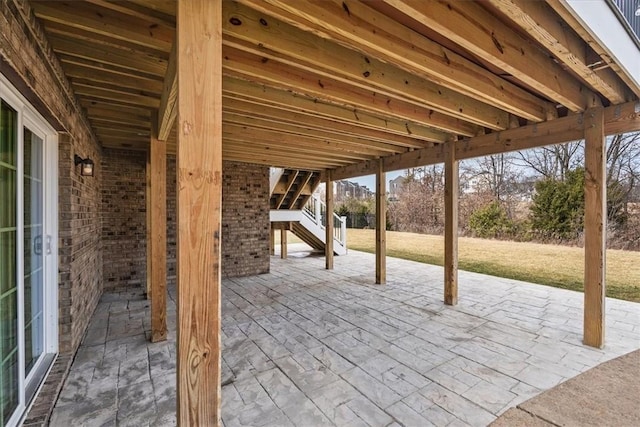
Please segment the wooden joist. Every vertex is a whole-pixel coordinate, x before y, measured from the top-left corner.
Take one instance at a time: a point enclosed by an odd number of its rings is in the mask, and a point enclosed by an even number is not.
[[[406,120],[442,131],[468,136],[476,135],[482,130],[478,126],[433,110],[410,103],[399,97],[386,95],[377,92],[359,88],[337,80],[328,75],[322,75],[315,72],[298,68],[279,62],[273,57],[254,55],[229,46],[225,45],[224,52],[224,67],[225,75],[240,77],[254,82],[311,96],[346,107],[354,108],[374,114],[393,117],[402,120]]]
[[[589,104],[589,91],[547,55],[518,33],[507,26],[494,15],[475,2],[465,1],[447,3],[434,1],[412,0],[384,0],[389,4],[426,26],[528,85],[553,100],[566,106],[573,111],[583,111]]]
[[[290,147],[315,149],[322,153],[350,154],[355,158],[365,158],[369,156],[381,156],[406,151],[405,147],[398,147],[394,145],[370,141],[362,138],[321,131],[304,129],[299,126],[276,123],[253,117],[244,117],[229,113],[223,113],[225,136],[234,136],[240,139],[254,139],[258,141],[274,143],[274,147],[281,145]]]
[[[493,129],[505,129],[508,124],[507,113],[499,109],[438,85],[401,69],[335,43],[315,36],[271,17],[265,14],[236,3],[228,3],[224,9],[223,28],[225,43],[264,57],[273,57],[282,62],[304,69],[317,71],[321,69],[324,76],[330,76],[341,81],[389,96],[395,96],[419,106],[462,118],[470,122]],[[310,58],[322,58],[321,63]]]
[[[124,15],[97,5],[91,5],[75,2],[71,3],[59,2],[54,3],[48,2],[41,2],[36,4],[36,15],[41,18],[56,22],[95,34],[118,39],[125,42],[135,43],[141,46],[148,47],[162,51],[166,51],[170,49],[174,34],[174,29],[169,26],[145,20],[138,17]]]
[[[258,0],[240,0],[240,2],[299,28],[311,30],[322,37],[344,44],[355,50],[373,55],[382,61],[393,64],[416,75],[420,75],[443,86],[488,104],[497,106],[506,111],[530,120],[541,121],[555,114],[555,107],[517,86],[419,34],[389,17],[360,2],[336,0],[319,2],[290,2],[282,0],[270,0],[268,5]]]
[[[397,147],[414,148],[423,148],[432,144],[423,140],[367,127],[357,126],[343,122],[290,109],[281,108],[276,105],[270,104],[265,100],[261,103],[231,97],[223,96],[223,106],[225,113],[233,114],[237,116],[247,117],[265,122],[271,122],[275,130],[285,126],[317,131],[324,133],[327,138],[333,135],[348,136],[365,139],[369,141],[368,145],[395,151]]]
[[[223,79],[223,87],[225,96],[249,101],[268,108],[278,108],[288,111],[293,111],[324,118],[352,125],[357,129],[362,128],[368,128],[431,142],[443,142],[447,139],[445,133],[405,120],[401,120],[389,117],[383,117],[354,108],[346,108],[311,97],[234,78],[228,77]]]
[[[502,12],[506,18],[512,22],[551,52],[568,68],[579,76],[596,91],[600,93],[613,104],[623,103],[632,99],[630,92],[626,89],[618,76],[609,68],[595,70],[589,65],[587,55],[590,48],[579,36],[562,24],[553,11],[546,2],[540,1],[512,0],[488,0],[491,5]]]

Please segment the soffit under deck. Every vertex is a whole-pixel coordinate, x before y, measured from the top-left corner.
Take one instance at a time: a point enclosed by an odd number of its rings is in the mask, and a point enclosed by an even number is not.
[[[534,2],[524,0],[448,1],[401,0],[355,1],[330,1],[241,0],[223,2],[223,154],[225,159],[312,170],[334,169],[384,157],[393,165],[396,154],[414,152],[443,143],[547,121],[579,113],[592,106],[620,105],[638,100],[640,89],[565,9],[561,0]],[[90,0],[62,2],[30,1],[101,145],[143,151],[149,146],[151,119],[160,109],[159,125],[170,123],[175,87],[174,74],[175,2],[145,0],[121,1]],[[169,152],[175,152],[176,134],[173,125],[167,140]]]

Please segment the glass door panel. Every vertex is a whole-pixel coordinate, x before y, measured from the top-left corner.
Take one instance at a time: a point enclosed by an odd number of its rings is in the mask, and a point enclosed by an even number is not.
[[[28,129],[24,128],[23,148],[24,192],[23,198],[24,226],[24,284],[25,376],[28,376],[43,351],[44,341],[44,318],[43,314],[44,304],[43,298],[44,286],[43,263],[43,249],[46,243],[43,234],[43,160],[42,156],[43,146],[43,140]]]
[[[17,238],[17,207],[18,201],[17,182],[17,153],[18,149],[17,136],[17,112],[0,100],[0,399],[1,405],[0,426],[4,426],[15,411],[19,403],[18,318]]]

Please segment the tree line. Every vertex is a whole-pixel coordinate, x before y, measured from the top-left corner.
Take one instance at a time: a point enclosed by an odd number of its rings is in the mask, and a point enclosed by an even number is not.
[[[526,241],[534,241],[581,245],[583,236],[584,200],[584,140],[569,143],[469,160],[460,163],[459,222],[461,235]],[[607,195],[608,245],[612,248],[640,250],[640,132],[611,136],[607,142]],[[398,197],[388,201],[387,228],[390,230],[434,234],[442,234],[444,227],[444,165],[434,165],[405,170],[404,181]],[[373,228],[375,224],[375,201],[371,199],[348,199],[336,207],[336,213],[348,217],[348,226],[358,228]]]

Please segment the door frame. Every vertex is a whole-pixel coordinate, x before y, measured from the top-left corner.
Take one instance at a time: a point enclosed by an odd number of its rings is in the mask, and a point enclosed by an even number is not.
[[[24,128],[26,127],[43,140],[43,236],[50,236],[50,254],[47,247],[47,256],[43,256],[43,274],[44,280],[43,311],[44,335],[43,352],[27,378],[25,378],[24,293],[24,242],[22,236],[24,225],[23,208],[24,202],[17,205],[17,273],[18,287],[17,291],[18,301],[18,368],[18,405],[14,413],[8,420],[7,426],[17,425],[27,413],[52,364],[58,351],[58,243],[59,239],[58,230],[58,135],[55,130],[2,74],[0,74],[0,98],[18,112],[17,123],[18,134],[17,159],[17,192],[18,200],[24,200],[24,174],[23,157],[24,151]]]

